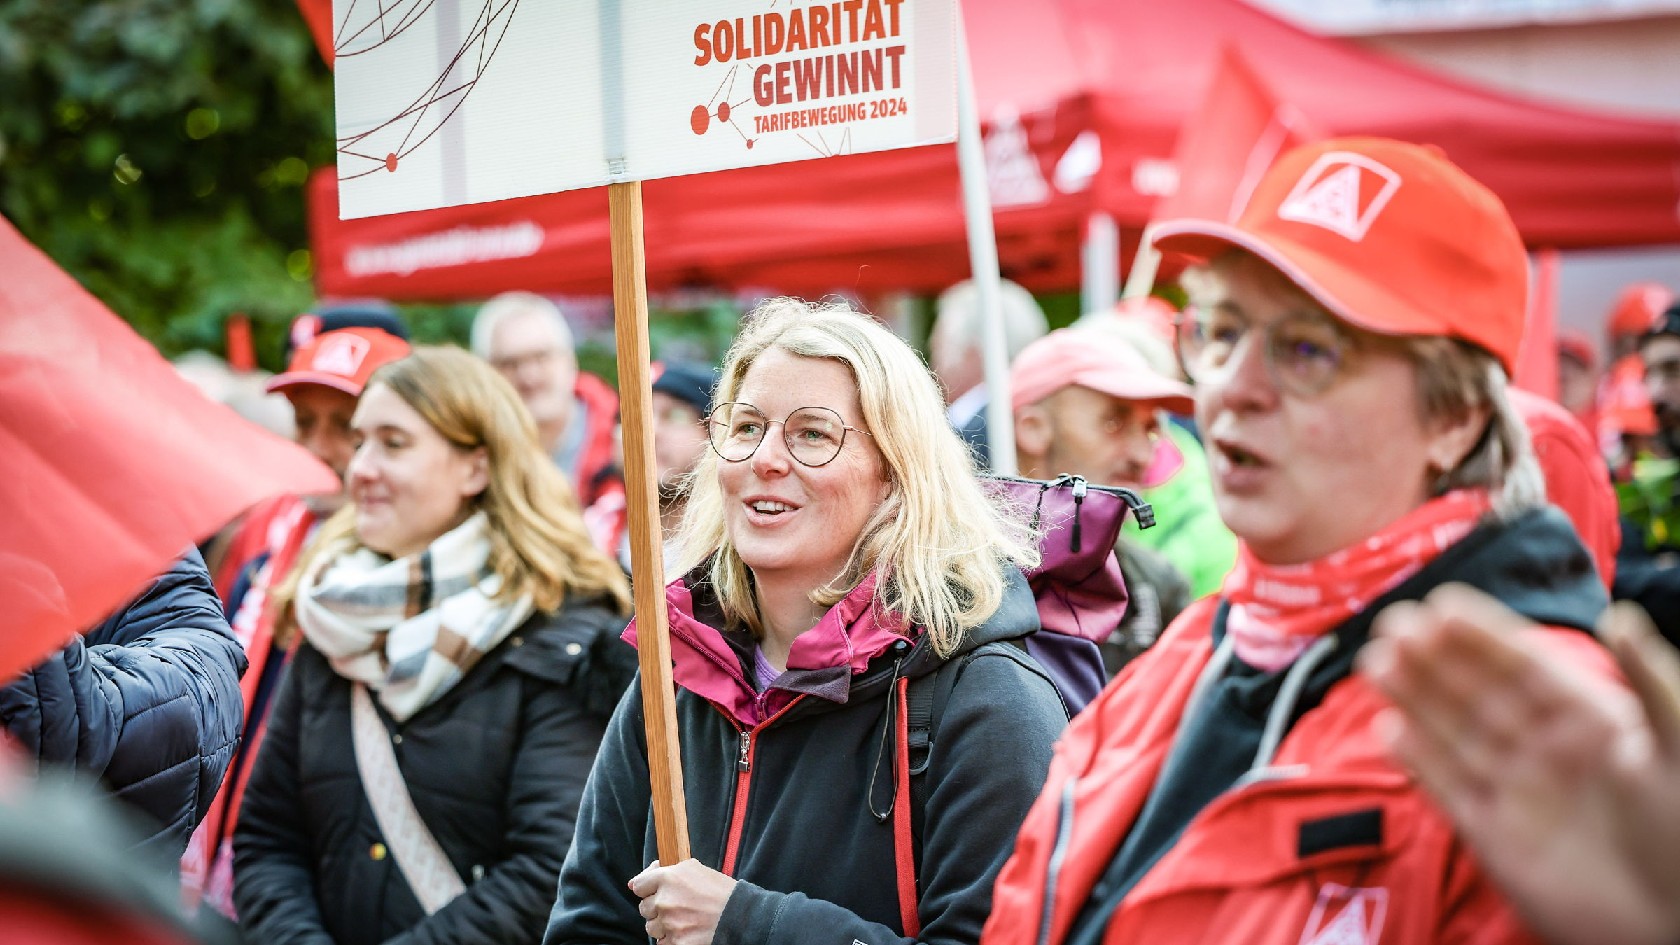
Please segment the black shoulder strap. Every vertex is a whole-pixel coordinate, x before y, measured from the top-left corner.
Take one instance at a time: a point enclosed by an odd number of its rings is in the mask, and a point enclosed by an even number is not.
[[[1000,647],[1006,652],[1013,650],[1023,654],[1027,652],[1024,637],[984,644],[959,658],[945,662],[934,673],[910,680],[906,720],[910,771],[912,777],[924,774],[928,765],[934,736],[945,706],[963,668],[988,651],[996,653]]]
[[[930,787],[926,776],[941,717],[961,673],[971,662],[988,654],[1012,659],[1038,673],[1054,685],[1054,680],[1027,654],[1024,637],[986,643],[955,659],[947,661],[933,673],[909,681],[906,715],[909,768],[911,777],[912,825],[918,878],[920,874],[921,850],[925,808]]]

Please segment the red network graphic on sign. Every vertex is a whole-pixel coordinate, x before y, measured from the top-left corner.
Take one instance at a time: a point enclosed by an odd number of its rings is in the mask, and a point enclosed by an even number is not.
[[[753,148],[755,139],[748,137],[732,119],[736,109],[754,99],[750,93],[740,101],[732,103],[729,99],[733,97],[736,80],[741,68],[740,62],[730,66],[723,80],[707,104],[695,106],[691,113],[691,128],[696,135],[706,134],[713,116],[721,123],[729,125],[743,140],[748,149]]]
[[[402,160],[430,140],[458,111],[494,59],[520,0],[484,0],[464,38],[431,82],[395,115],[371,128],[336,140],[338,154],[353,161],[340,161],[342,182],[382,171],[395,172]],[[398,43],[417,24],[429,17],[441,18],[453,4],[439,10],[439,0],[350,0],[342,20],[335,24],[334,46],[336,59],[399,53]]]

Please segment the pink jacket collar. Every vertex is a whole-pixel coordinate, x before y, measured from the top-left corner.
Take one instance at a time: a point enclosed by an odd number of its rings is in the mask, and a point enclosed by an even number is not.
[[[912,642],[912,635],[875,600],[876,578],[872,573],[795,640],[789,654],[788,672],[762,694],[754,690],[742,665],[742,656],[721,630],[696,618],[693,594],[682,578],[671,582],[665,590],[674,664],[673,673],[676,684],[712,702],[744,726],[753,727],[771,717],[802,694],[815,695],[843,705],[849,697],[851,679],[898,641]],[[633,620],[622,637],[635,646],[637,625]]]

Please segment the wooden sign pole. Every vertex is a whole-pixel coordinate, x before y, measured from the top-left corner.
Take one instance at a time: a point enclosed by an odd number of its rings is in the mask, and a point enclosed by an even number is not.
[[[650,351],[646,292],[641,183],[633,181],[608,185],[617,352],[627,502],[642,694],[658,854],[662,865],[674,865],[690,857],[663,572],[663,538],[658,514],[651,408]]]

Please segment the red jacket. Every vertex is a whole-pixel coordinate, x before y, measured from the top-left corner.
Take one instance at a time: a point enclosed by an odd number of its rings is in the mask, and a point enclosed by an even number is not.
[[[575,395],[584,403],[587,413],[587,426],[573,484],[577,492],[580,509],[587,509],[622,479],[617,469],[615,432],[618,421],[619,403],[616,392],[604,380],[581,371],[577,376]]]
[[[255,701],[270,659],[285,660],[287,653],[274,647],[273,633],[276,614],[270,604],[270,596],[296,564],[317,520],[301,497],[286,495],[254,507],[241,524],[234,546],[243,550],[244,568],[267,556],[249,577],[249,586],[239,600],[228,599],[235,579],[223,593],[225,607],[229,608],[229,623],[249,662],[241,683],[246,737],[204,817],[193,833],[180,865],[185,899],[191,906],[205,900],[220,913],[233,918],[231,840],[246,786],[266,731],[267,704],[258,709]]]
[[[1548,500],[1566,513],[1590,552],[1606,588],[1614,584],[1616,559],[1621,543],[1620,512],[1608,468],[1587,430],[1566,410],[1554,402],[1522,390],[1511,389],[1508,395],[1530,432],[1534,450],[1545,477]]]
[[[1222,793],[1190,820],[1182,835],[1143,875],[1107,920],[1104,945],[1139,943],[1241,943],[1245,945],[1317,945],[1331,943],[1527,943],[1534,940],[1455,834],[1447,818],[1388,757],[1373,732],[1373,721],[1388,703],[1358,674],[1342,678],[1288,730],[1263,778],[1247,779]],[[1220,602],[1210,597],[1187,609],[1154,648],[1136,660],[1072,723],[1058,746],[1046,786],[1021,829],[1013,855],[1000,874],[981,945],[1061,944],[1138,815],[1164,764],[1198,675],[1214,653],[1211,626]],[[1608,657],[1584,632],[1536,629],[1534,642],[1610,672]],[[1343,827],[1358,819],[1381,826],[1350,843]],[[1587,574],[1581,592],[1590,594],[1597,577]]]

